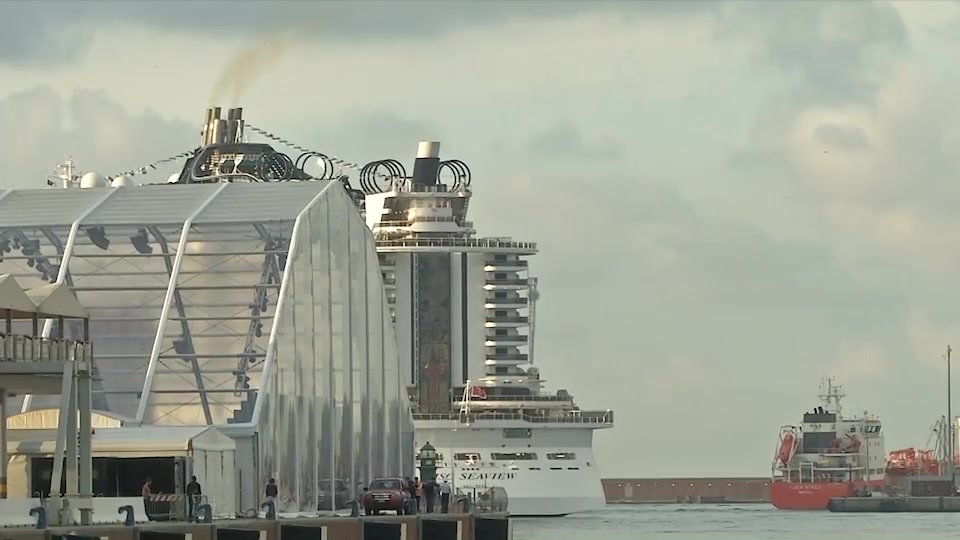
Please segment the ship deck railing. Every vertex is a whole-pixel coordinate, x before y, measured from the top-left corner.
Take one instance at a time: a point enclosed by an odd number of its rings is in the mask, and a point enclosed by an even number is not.
[[[380,228],[409,227],[416,223],[453,223],[458,225],[463,228],[474,229],[474,224],[470,221],[463,221],[455,216],[416,216],[406,220],[392,220],[382,221],[375,223],[375,227]]]
[[[573,402],[573,396],[561,396],[553,395],[541,396],[519,395],[489,395],[484,399],[480,399],[474,398],[470,399],[470,403],[479,403],[500,401],[521,402],[529,401],[530,402]],[[458,395],[463,393],[464,387],[458,387],[454,389]],[[461,401],[458,398],[457,402]]]
[[[377,239],[376,243],[378,248],[390,247],[407,248],[460,248],[464,247],[469,248],[509,249],[535,252],[537,248],[536,242],[519,242],[497,239],[475,238],[446,238],[414,238],[392,239]]]
[[[519,413],[507,413],[491,412],[464,414],[458,413],[428,413],[414,412],[413,416],[415,420],[458,420],[462,422],[472,422],[486,420],[499,420],[522,421],[537,424],[575,424],[612,425],[614,421],[614,411],[580,411],[572,414],[560,416],[548,416]]]

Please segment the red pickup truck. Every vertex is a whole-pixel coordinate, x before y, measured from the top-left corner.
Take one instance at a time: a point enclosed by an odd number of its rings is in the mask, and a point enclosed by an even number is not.
[[[383,478],[373,480],[364,496],[362,501],[364,509],[366,515],[378,515],[384,511],[392,511],[399,515],[403,515],[411,496],[408,492],[403,489],[404,481],[400,478]]]

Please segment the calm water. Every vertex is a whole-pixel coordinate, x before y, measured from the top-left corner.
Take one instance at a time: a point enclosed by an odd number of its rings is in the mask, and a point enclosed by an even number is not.
[[[555,519],[514,519],[514,540],[688,540],[719,539],[739,540],[878,539],[917,540],[957,538],[960,525],[960,513],[948,514],[834,514],[827,512],[798,512],[778,511],[766,505],[617,505],[600,512]]]

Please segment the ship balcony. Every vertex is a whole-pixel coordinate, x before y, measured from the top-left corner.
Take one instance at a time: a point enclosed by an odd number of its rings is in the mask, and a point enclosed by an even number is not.
[[[485,364],[489,366],[502,365],[518,363],[520,364],[528,362],[528,355],[524,353],[509,353],[507,354],[489,354],[485,355]]]
[[[484,288],[487,290],[519,290],[529,288],[529,280],[521,278],[505,278],[499,279],[493,278],[491,279],[487,279]]]
[[[521,309],[528,306],[528,299],[524,297],[504,298],[488,297],[485,301],[485,309],[510,308]]]
[[[385,277],[382,279],[383,283],[385,289],[395,289],[396,285],[396,278],[391,276],[392,277]]]
[[[484,269],[487,272],[497,272],[501,271],[506,272],[520,272],[528,270],[528,261],[524,260],[515,260],[513,261],[486,261]]]
[[[488,328],[505,327],[517,327],[527,325],[529,321],[528,317],[522,316],[488,316],[484,325]]]
[[[394,268],[396,264],[394,260],[391,258],[380,255],[378,258],[380,266],[384,268]]]
[[[488,334],[486,337],[486,346],[496,346],[499,344],[526,344],[529,338],[525,335],[504,335]]]

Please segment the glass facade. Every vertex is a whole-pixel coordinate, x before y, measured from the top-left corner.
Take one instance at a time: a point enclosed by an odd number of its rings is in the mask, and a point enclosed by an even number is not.
[[[403,374],[372,236],[339,182],[269,183],[261,184],[166,185],[117,188],[0,191],[0,274],[11,273],[27,289],[61,277],[91,312],[91,335],[100,379],[94,390],[94,408],[149,425],[214,425],[249,426],[256,435],[255,472],[261,486],[271,477],[278,481],[280,511],[316,511],[323,479],[342,479],[351,491],[374,477],[412,473],[412,425]],[[25,410],[57,406],[55,395],[11,399],[11,406]],[[79,338],[80,328],[68,327],[65,336]],[[44,329],[55,334],[54,323]]]

